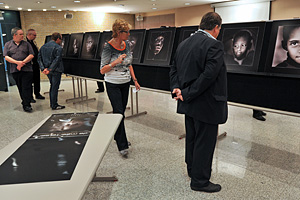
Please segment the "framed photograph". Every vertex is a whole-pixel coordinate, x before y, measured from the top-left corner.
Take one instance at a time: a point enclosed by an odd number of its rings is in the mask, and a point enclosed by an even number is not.
[[[69,44],[68,46],[67,53],[67,57],[71,57],[78,58],[80,54],[82,45],[83,37],[83,33],[74,33],[73,35],[73,32],[70,36]]]
[[[146,64],[159,65],[169,65],[170,63],[171,56],[173,47],[175,32],[175,27],[172,27],[168,28],[150,29],[149,32],[145,48],[145,53],[143,62]]]
[[[88,32],[84,34],[83,41],[82,50],[80,56],[81,58],[86,59],[94,59],[96,55],[97,48],[100,36],[100,32]]]
[[[101,33],[98,45],[97,53],[96,57],[97,59],[101,59],[102,52],[104,47],[105,43],[112,39],[112,31],[105,31]]]
[[[145,29],[141,29],[139,30],[130,30],[130,35],[128,39],[128,40],[133,57],[133,64],[140,63],[141,57],[142,54],[145,37],[146,30]]]
[[[300,19],[294,19],[290,20],[285,20],[273,21],[273,24],[270,39],[269,52],[266,66],[265,70],[266,72],[275,73],[278,75],[283,76],[300,77]]]
[[[199,26],[183,26],[185,27],[181,27],[180,30],[179,39],[178,44],[179,44],[187,38],[191,36],[192,33],[196,33],[194,32],[197,31],[199,28]]]
[[[61,45],[63,49],[63,57],[66,57],[67,50],[69,42],[70,36],[69,34],[62,34],[62,40]]]
[[[45,39],[45,44],[49,42],[50,40],[51,42],[51,35],[47,35]]]
[[[224,60],[227,67],[228,72],[238,72],[243,73],[254,72],[258,72],[259,62],[263,44],[263,39],[265,30],[265,26],[266,22],[252,22],[248,23],[241,23],[227,24],[223,24],[218,39],[223,42],[224,46]]]

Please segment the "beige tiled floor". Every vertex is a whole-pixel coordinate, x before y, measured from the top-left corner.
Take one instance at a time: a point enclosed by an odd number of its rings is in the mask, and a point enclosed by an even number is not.
[[[128,138],[132,145],[129,151],[129,156],[127,160],[120,156],[114,141],[113,140],[97,172],[97,176],[109,176],[114,175],[118,177],[119,181],[112,183],[91,183],[84,196],[84,200],[104,199],[119,200],[128,200],[143,199],[147,200],[168,199],[180,200],[201,199],[283,199],[300,199],[300,139],[299,118],[281,115],[268,112],[265,123],[251,118],[252,110],[248,109],[229,106],[229,118],[226,124],[220,126],[220,133],[225,131],[229,134],[224,138],[218,141],[214,157],[212,176],[212,181],[221,184],[223,188],[221,192],[214,194],[209,194],[192,191],[189,186],[189,182],[184,161],[184,139],[179,141],[178,136],[184,133],[183,116],[176,114],[176,104],[168,94],[146,91],[142,89],[139,93],[139,111],[147,111],[148,113],[135,118],[127,119],[125,121]],[[95,97],[96,101],[78,104],[65,103],[65,100],[73,97],[71,80],[66,80],[61,82],[61,89],[66,90],[59,93],[59,104],[66,105],[66,109],[58,111],[52,111],[49,107],[49,99],[47,95],[45,100],[39,100],[33,105],[34,113],[25,113],[22,108],[16,86],[9,87],[10,92],[0,92],[0,122],[1,126],[0,133],[0,149],[27,131],[40,121],[53,113],[98,111],[103,114],[111,110],[106,93],[95,94],[96,82],[88,81],[88,89],[90,97]],[[42,92],[49,90],[49,83],[42,81]],[[127,115],[131,115],[129,110]]]

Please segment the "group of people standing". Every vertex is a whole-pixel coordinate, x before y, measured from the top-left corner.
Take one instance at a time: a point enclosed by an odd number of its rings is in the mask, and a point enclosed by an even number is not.
[[[40,94],[40,70],[43,70],[43,73],[47,75],[50,81],[50,89],[49,93],[50,99],[50,106],[53,110],[66,108],[57,103],[58,90],[60,83],[61,75],[63,71],[62,56],[62,47],[60,46],[62,38],[61,34],[57,33],[52,34],[52,39],[53,40],[41,47],[40,52],[34,41],[38,33],[33,29],[28,29],[26,36],[26,42],[24,39],[24,33],[22,29],[16,27],[11,30],[11,33],[13,39],[7,42],[4,47],[4,56],[6,61],[10,63],[10,71],[15,81],[22,101],[21,103],[25,112],[32,112],[33,110],[31,104],[36,102],[33,97],[34,92],[36,99],[44,100],[46,98]]]

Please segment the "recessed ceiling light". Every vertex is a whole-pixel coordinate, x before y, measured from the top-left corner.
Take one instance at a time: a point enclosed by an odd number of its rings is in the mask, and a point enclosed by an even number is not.
[[[6,9],[9,9],[9,6],[5,6]]]
[[[75,12],[77,12],[77,10],[72,10]]]
[[[152,4],[154,6],[157,4]]]
[[[35,2],[39,4],[43,2],[40,1]]]
[[[0,2],[0,4],[5,4],[2,2]]]
[[[51,8],[56,8],[56,6],[51,6]]]
[[[152,9],[156,10],[158,8],[154,7]]]
[[[32,9],[28,9],[28,11],[32,11]]]
[[[18,8],[18,10],[22,10],[22,8]]]
[[[63,11],[60,9],[58,9],[58,11]]]
[[[80,1],[79,0],[75,0],[74,3],[80,3]]]
[[[152,0],[150,1],[155,2],[157,0]]]
[[[47,11],[47,9],[43,9],[43,11]]]
[[[188,2],[186,3],[184,4],[186,5],[190,5],[190,3]]]

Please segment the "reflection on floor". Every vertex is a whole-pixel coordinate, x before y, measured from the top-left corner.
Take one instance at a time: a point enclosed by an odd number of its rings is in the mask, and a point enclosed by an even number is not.
[[[220,126],[220,133],[225,131],[229,134],[217,143],[213,165],[212,181],[222,185],[221,193],[211,194],[192,191],[189,186],[190,181],[187,175],[184,160],[184,139],[179,141],[178,136],[184,133],[183,116],[176,114],[176,104],[169,94],[165,94],[141,90],[139,93],[139,111],[147,110],[148,114],[124,120],[129,141],[133,144],[129,150],[129,156],[126,160],[120,156],[114,141],[113,140],[97,172],[97,176],[117,176],[120,181],[112,183],[91,183],[82,199],[87,200],[103,199],[126,200],[143,199],[147,200],[168,199],[180,200],[201,199],[292,199],[300,199],[300,141],[299,118],[270,113],[267,114],[265,123],[252,118],[252,110],[229,106],[229,118],[226,124]],[[43,119],[54,113],[81,112],[87,112],[98,111],[103,114],[112,110],[106,92],[95,94],[96,86],[96,81],[88,81],[88,89],[90,97],[95,97],[97,101],[77,104],[65,103],[65,100],[73,97],[72,83],[69,79],[61,82],[60,88],[66,90],[59,93],[59,104],[66,105],[66,109],[54,111],[49,108],[49,98],[46,94],[46,100],[39,100],[33,105],[34,113],[25,113],[22,108],[16,86],[11,86],[8,92],[0,92],[0,122],[1,126],[0,137],[0,149],[7,145]],[[43,92],[49,91],[49,83],[46,81],[41,83]],[[129,109],[126,114],[130,115]]]

